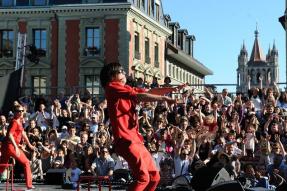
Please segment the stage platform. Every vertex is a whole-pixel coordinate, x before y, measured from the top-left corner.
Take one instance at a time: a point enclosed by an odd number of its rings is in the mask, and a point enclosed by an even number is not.
[[[35,183],[33,184],[36,188],[32,190],[35,191],[70,191],[73,189],[63,189],[62,190],[61,185],[48,185],[41,183]],[[25,183],[15,183],[14,186],[14,190],[17,191],[24,191],[26,188]],[[127,190],[122,187],[118,186],[113,186],[112,189],[113,190],[124,191]],[[0,184],[0,189],[1,191],[5,191],[5,189],[6,183],[2,182]],[[97,191],[98,189],[99,188],[95,185],[92,185],[91,190],[92,191]],[[106,186],[102,187],[102,191],[107,191],[109,190],[108,187],[104,187]],[[83,191],[81,190],[85,191],[88,190],[88,189],[84,187],[79,190]],[[11,186],[9,189],[9,191],[11,190]]]

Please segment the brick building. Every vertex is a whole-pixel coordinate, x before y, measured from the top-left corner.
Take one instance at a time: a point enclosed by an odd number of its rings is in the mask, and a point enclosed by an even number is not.
[[[104,63],[115,62],[120,62],[128,72],[128,74],[136,78],[142,77],[147,81],[151,81],[153,76],[161,79],[166,75],[165,60],[166,43],[167,39],[172,33],[163,14],[162,2],[158,0],[2,0],[0,7],[0,76],[4,76],[14,70],[20,49],[25,47],[17,45],[19,38],[18,34],[25,34],[27,45],[33,45],[40,59],[39,62],[34,62],[26,58],[22,90],[22,94],[44,94],[53,95],[63,91],[69,94],[78,89],[86,88],[93,94],[103,94],[99,84],[99,72]]]

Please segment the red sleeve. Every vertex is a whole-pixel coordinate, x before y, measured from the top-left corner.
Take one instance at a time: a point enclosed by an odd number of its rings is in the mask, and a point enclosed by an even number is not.
[[[119,98],[126,99],[130,99],[136,101],[136,96],[138,93],[139,92],[135,89],[127,85],[122,85],[121,83],[117,82],[111,82],[106,86],[105,91],[106,95],[110,95],[112,97],[110,98],[121,99]]]
[[[18,125],[16,121],[14,120],[13,120],[9,130],[9,134],[10,133],[14,135],[17,129],[18,129]]]

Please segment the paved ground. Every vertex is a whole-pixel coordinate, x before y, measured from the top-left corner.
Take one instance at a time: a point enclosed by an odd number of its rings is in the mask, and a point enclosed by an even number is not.
[[[37,184],[33,184],[36,188],[32,191],[66,191],[64,190],[68,191],[68,190],[69,189],[62,189],[60,185],[51,185]],[[21,191],[26,189],[26,187],[24,183],[16,183],[14,186],[14,190],[17,191]],[[111,189],[113,190],[124,191],[125,189],[115,186]],[[3,191],[1,190],[5,191],[5,183],[0,183],[0,190]],[[91,190],[92,191],[96,191],[99,189],[95,186],[93,186]],[[108,188],[106,187],[102,187],[102,191],[108,191]],[[89,189],[83,188],[80,189],[83,191],[87,190]],[[10,188],[9,188],[9,191],[12,189]],[[69,191],[71,191],[71,189],[69,190]]]

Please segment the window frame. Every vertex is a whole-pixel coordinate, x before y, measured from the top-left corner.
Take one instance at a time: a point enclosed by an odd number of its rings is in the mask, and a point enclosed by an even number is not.
[[[33,38],[33,44],[35,47],[37,51],[37,56],[39,57],[43,57],[47,56],[47,29],[43,28],[34,28],[33,30],[32,28]],[[39,38],[38,38],[36,33],[39,32]],[[38,43],[39,41],[39,45]]]
[[[85,43],[84,56],[100,56],[102,51],[102,47],[101,42],[102,44],[101,37],[101,28],[98,26],[94,26],[96,27],[86,27],[85,30]],[[90,38],[89,34],[93,34],[92,35]],[[91,46],[89,46],[90,42],[91,39]],[[91,33],[88,31],[92,30]]]
[[[11,29],[3,29],[5,30],[0,30],[0,38],[1,36],[0,43],[0,58],[4,57],[8,57],[7,58],[13,57],[14,51],[14,47],[13,49],[15,40],[14,31]],[[6,42],[4,46],[4,41],[9,42],[10,39],[11,36],[11,44],[9,43],[9,47],[7,47]],[[6,35],[4,35],[4,33],[8,33]],[[7,36],[6,37],[4,40],[4,36]]]
[[[84,83],[85,89],[87,89],[91,94],[92,95],[100,95],[100,82],[99,75],[85,75],[84,78]],[[93,85],[89,86],[88,83],[88,81],[87,83],[89,77],[91,77],[92,78],[91,83]]]
[[[47,94],[47,77],[45,76],[39,76],[35,75],[37,76],[32,76],[32,84],[33,94],[39,95],[43,94]],[[38,82],[40,83],[37,84],[38,86],[35,85],[35,81],[37,77],[38,78]],[[42,81],[42,80],[46,80],[43,83],[45,83],[45,87],[42,86]]]

